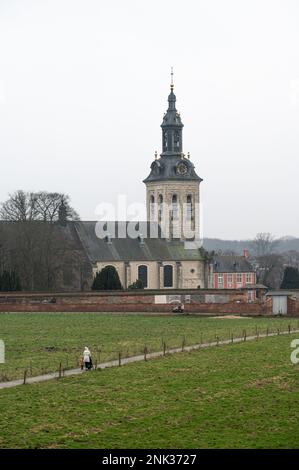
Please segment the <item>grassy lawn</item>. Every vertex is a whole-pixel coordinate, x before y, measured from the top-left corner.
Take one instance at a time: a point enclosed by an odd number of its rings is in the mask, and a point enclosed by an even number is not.
[[[214,340],[217,335],[220,339],[228,338],[233,331],[235,337],[242,334],[244,328],[248,335],[255,332],[257,326],[261,332],[265,332],[267,327],[270,331],[287,330],[289,323],[294,329],[299,327],[298,320],[284,319],[280,318],[274,319],[256,318],[228,319],[206,318],[195,316],[154,316],[120,315],[89,313],[0,313],[0,338],[5,341],[6,351],[6,364],[0,364],[0,381],[22,377],[25,369],[32,375],[58,370],[60,361],[65,368],[77,367],[79,358],[85,345],[91,349],[94,360],[103,361],[117,358],[119,351],[125,356],[138,354],[143,351],[145,344],[150,351],[161,350],[164,340],[168,347],[177,347],[181,345],[184,336],[187,344],[193,344],[201,341],[206,342]]]
[[[279,336],[246,343],[215,347],[210,349],[167,356],[163,358],[112,369],[88,372],[81,376],[0,391],[1,416],[0,421],[0,447],[39,448],[238,448],[299,448],[299,365],[293,366],[290,361],[290,342],[296,335]]]

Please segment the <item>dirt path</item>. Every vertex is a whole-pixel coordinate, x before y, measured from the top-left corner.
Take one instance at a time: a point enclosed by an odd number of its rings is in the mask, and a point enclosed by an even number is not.
[[[217,346],[243,342],[246,341],[250,341],[268,337],[278,336],[278,333],[271,333],[267,334],[259,334],[258,337],[256,335],[245,337],[240,337],[227,340],[221,340],[208,343],[191,345],[178,348],[174,348],[163,351],[148,353],[145,355],[143,354],[102,363],[97,365],[97,369],[104,369],[141,361],[147,360],[164,356],[166,354],[172,354],[181,352],[185,352]],[[89,373],[78,368],[76,369],[63,370],[61,373],[57,372],[50,373],[33,377],[26,378],[26,384],[32,384],[55,379]],[[0,389],[11,388],[20,385],[24,385],[24,378],[5,382],[0,382]],[[289,331],[279,332],[280,335],[286,335],[291,333]],[[292,333],[299,333],[299,329],[290,331]]]

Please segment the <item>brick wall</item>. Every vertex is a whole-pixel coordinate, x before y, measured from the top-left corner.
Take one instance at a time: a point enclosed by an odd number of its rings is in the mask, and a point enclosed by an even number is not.
[[[124,292],[61,294],[37,293],[12,293],[0,295],[0,311],[23,312],[128,312],[172,312],[173,304],[165,303],[155,304],[155,295],[166,295],[170,294],[190,296],[190,303],[185,303],[185,311],[191,313],[214,314],[259,314],[257,315],[265,314],[267,310],[264,304],[246,302],[247,295],[246,291],[241,291],[217,290],[195,290],[164,291],[148,292],[150,291],[128,293]],[[55,296],[56,303],[49,302]]]

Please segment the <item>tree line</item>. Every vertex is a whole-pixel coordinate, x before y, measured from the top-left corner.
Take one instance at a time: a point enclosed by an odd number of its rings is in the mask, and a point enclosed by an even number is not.
[[[79,216],[71,205],[69,196],[61,193],[40,191],[41,192],[27,192],[20,190],[8,196],[10,197],[0,205],[0,268],[1,290],[43,290],[47,291],[59,289],[61,285],[61,270],[75,261],[77,257],[74,248],[70,245],[70,241],[61,228],[58,222],[60,218],[65,222],[69,220],[78,220]]]

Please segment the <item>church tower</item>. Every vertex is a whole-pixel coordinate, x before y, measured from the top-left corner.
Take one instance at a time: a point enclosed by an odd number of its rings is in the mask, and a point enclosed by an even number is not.
[[[198,240],[200,231],[199,222],[200,215],[199,210],[200,194],[199,187],[202,180],[195,172],[194,165],[190,159],[190,154],[186,157],[183,152],[183,124],[179,113],[176,108],[176,97],[173,91],[174,87],[173,82],[173,73],[171,73],[171,85],[170,93],[168,97],[168,109],[164,116],[161,126],[162,130],[162,152],[159,158],[156,151],[155,158],[151,165],[151,171],[148,177],[144,181],[146,188],[147,220],[159,223],[165,236],[169,239],[192,240]]]

